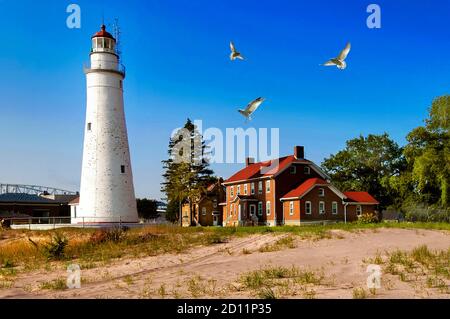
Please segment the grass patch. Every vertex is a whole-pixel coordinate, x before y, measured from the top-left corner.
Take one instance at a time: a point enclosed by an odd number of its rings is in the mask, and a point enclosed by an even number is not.
[[[286,236],[276,241],[275,243],[271,244],[267,244],[259,248],[258,251],[263,253],[268,252],[270,252],[282,250],[287,248],[291,249],[297,247],[294,236]]]
[[[365,289],[360,287],[356,287],[358,288],[354,288],[352,292],[353,299],[366,299],[368,297],[367,293]]]
[[[67,289],[67,287],[66,280],[64,279],[59,278],[51,281],[41,283],[40,288],[46,290],[63,290]]]
[[[414,248],[411,252],[398,250],[388,253],[385,259],[380,256],[376,257],[377,264],[383,265],[383,272],[396,276],[403,282],[408,282],[412,284],[424,284],[425,287],[437,289],[440,293],[449,293],[449,286],[447,282],[450,280],[450,247],[448,250],[434,251],[430,249],[425,245]],[[373,259],[371,259],[367,262],[372,263]]]
[[[256,227],[193,227],[185,228],[169,225],[148,226],[138,229],[101,231],[93,229],[85,229],[71,228],[45,231],[29,230],[2,230],[0,242],[0,267],[7,268],[14,267],[25,273],[32,270],[45,269],[48,265],[50,256],[52,268],[62,267],[65,262],[74,262],[87,266],[83,269],[92,268],[97,264],[104,265],[109,263],[115,259],[124,257],[139,258],[147,256],[154,256],[166,253],[181,253],[195,246],[221,244],[227,242],[230,238],[269,233],[290,235],[269,246],[262,248],[263,252],[295,247],[295,238],[318,240],[322,238],[328,238],[332,236],[332,230],[357,231],[366,229],[393,228],[450,230],[450,223],[401,223],[356,224],[356,223],[342,224],[268,227],[266,226]],[[432,261],[424,252],[417,251],[415,259],[421,262]],[[449,271],[443,267],[436,268],[437,272],[443,274]],[[41,247],[50,246],[47,250]]]
[[[244,289],[250,289],[257,297],[265,299],[274,299],[286,296],[293,296],[299,293],[305,298],[312,299],[316,295],[315,291],[309,288],[316,285],[321,285],[324,277],[323,274],[320,274],[311,270],[302,270],[294,266],[290,268],[278,266],[271,266],[245,273],[240,276],[239,280]]]
[[[277,299],[277,298],[276,294],[272,288],[264,288],[258,293],[258,297],[261,299],[268,299],[272,300]]]

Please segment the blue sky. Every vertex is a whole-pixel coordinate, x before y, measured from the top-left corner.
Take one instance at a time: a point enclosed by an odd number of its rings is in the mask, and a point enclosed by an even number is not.
[[[137,197],[160,198],[161,162],[166,156],[168,140],[173,129],[182,125],[187,118],[203,120],[203,127],[247,127],[236,110],[260,95],[267,99],[250,124],[256,128],[280,128],[280,154],[291,154],[294,145],[305,145],[307,157],[318,163],[331,154],[343,148],[346,140],[362,134],[387,132],[400,144],[404,144],[406,135],[412,128],[421,125],[433,98],[450,92],[450,1],[362,0],[346,1],[325,0],[311,1],[217,1],[206,0],[180,1],[161,0],[145,1],[24,1],[0,0],[0,64],[2,68],[0,79],[0,135],[2,139],[2,152],[0,158],[0,182],[36,184],[78,190],[80,177],[85,107],[85,77],[81,67],[89,59],[90,36],[98,30],[103,14],[108,25],[118,16],[122,29],[123,61],[127,68],[127,77],[124,83],[126,112]],[[318,66],[338,53],[351,40],[352,50],[348,58],[349,67],[344,71]],[[67,29],[66,24],[66,8],[72,2],[81,6],[82,29]],[[368,29],[366,7],[371,3],[380,4],[382,11],[382,29]],[[239,50],[249,59],[244,62],[231,62],[228,57],[230,40],[234,41]],[[220,164],[213,167],[220,176],[229,177],[241,164]]]

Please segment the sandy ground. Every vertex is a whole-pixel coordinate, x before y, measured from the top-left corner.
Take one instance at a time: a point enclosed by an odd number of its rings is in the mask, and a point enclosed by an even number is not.
[[[61,291],[40,289],[40,283],[67,276],[65,270],[34,272],[17,276],[13,288],[0,289],[0,298],[163,298],[192,298],[193,294],[187,290],[191,279],[209,287],[209,293],[197,296],[203,298],[251,298],[255,296],[250,290],[240,289],[239,278],[242,273],[268,266],[294,266],[304,269],[318,270],[322,271],[328,284],[314,287],[316,298],[352,298],[353,289],[359,287],[366,288],[366,258],[373,258],[378,252],[383,253],[399,249],[408,251],[421,245],[426,245],[431,249],[447,250],[450,246],[450,233],[442,231],[393,229],[379,229],[354,232],[334,231],[333,238],[314,241],[298,239],[296,248],[287,248],[272,252],[259,252],[258,248],[268,243],[272,243],[286,235],[265,234],[233,239],[228,243],[196,248],[182,254],[169,254],[138,259],[122,259],[103,267],[82,270],[82,288]],[[383,274],[382,287],[372,298],[450,298],[449,295],[413,282],[403,282],[396,276]],[[293,298],[303,298],[299,295]]]

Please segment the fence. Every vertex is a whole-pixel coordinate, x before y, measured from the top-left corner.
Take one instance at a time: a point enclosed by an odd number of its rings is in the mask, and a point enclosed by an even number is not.
[[[1,219],[1,222],[4,227],[10,227],[13,229],[19,229],[40,230],[62,228],[72,227],[75,228],[91,228],[114,227],[142,227],[152,225],[166,224],[163,221],[155,219],[147,220],[141,220],[138,222],[130,222],[121,216],[115,217],[77,217],[75,218],[67,216],[57,216],[53,217],[12,217]]]

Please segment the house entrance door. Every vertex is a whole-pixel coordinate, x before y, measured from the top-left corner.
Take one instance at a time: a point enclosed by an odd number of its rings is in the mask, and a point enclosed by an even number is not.
[[[254,216],[256,213],[256,205],[250,205],[250,217]]]

